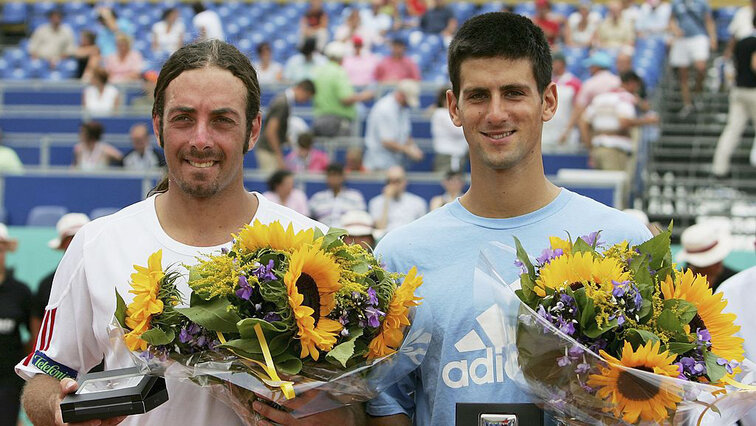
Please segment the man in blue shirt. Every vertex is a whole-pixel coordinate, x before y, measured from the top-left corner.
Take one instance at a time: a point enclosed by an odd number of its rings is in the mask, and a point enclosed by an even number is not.
[[[552,118],[557,108],[556,86],[551,81],[551,53],[542,31],[528,19],[514,14],[498,12],[471,17],[458,31],[449,48],[448,61],[452,90],[447,93],[448,108],[454,124],[462,127],[469,146],[471,174],[470,188],[463,196],[415,221],[388,233],[379,243],[376,252],[391,270],[405,271],[415,264],[425,279],[418,292],[424,299],[417,312],[416,323],[422,318],[432,318],[432,338],[426,355],[416,370],[366,405],[373,424],[453,425],[455,420],[455,404],[459,402],[529,402],[529,397],[509,379],[504,371],[508,366],[502,350],[506,340],[493,302],[474,304],[473,285],[480,250],[493,240],[513,246],[513,237],[517,237],[529,253],[536,254],[549,245],[549,236],[576,237],[601,230],[601,238],[607,245],[626,240],[636,245],[652,236],[645,226],[628,215],[551,183],[544,174],[541,147],[542,125]],[[518,276],[518,268],[513,264],[504,279],[513,280]]]
[[[671,34],[674,38],[670,48],[669,64],[677,70],[683,106],[678,115],[682,118],[686,117],[695,109],[688,82],[688,71],[691,64],[695,69],[695,81],[694,92],[699,95],[702,90],[706,69],[706,65],[710,52],[717,50],[717,38],[715,25],[710,7],[707,0],[673,0],[671,4],[672,10],[670,25]],[[695,105],[700,109],[701,105]]]

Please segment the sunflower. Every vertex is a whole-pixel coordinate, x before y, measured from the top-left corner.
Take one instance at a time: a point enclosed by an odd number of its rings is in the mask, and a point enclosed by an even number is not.
[[[262,224],[259,220],[255,220],[252,226],[246,225],[235,238],[245,248],[250,251],[255,251],[262,248],[271,248],[276,250],[292,252],[307,244],[312,244],[314,240],[314,229],[311,228],[295,233],[291,222],[285,230],[279,221],[275,221],[267,225]]]
[[[541,268],[539,276],[536,281],[534,290],[539,297],[546,297],[546,288],[557,290],[570,286],[592,282],[604,286],[608,286],[610,291],[612,281],[622,282],[630,279],[630,275],[616,259],[595,257],[592,253],[580,252],[576,253],[567,253],[552,260]]]
[[[309,355],[317,361],[319,357],[318,349],[325,351],[331,350],[337,339],[338,334],[344,327],[337,321],[326,318],[331,312],[335,306],[334,294],[339,290],[340,268],[330,255],[324,252],[315,246],[307,245],[295,250],[291,255],[288,271],[284,274],[284,282],[287,288],[288,297],[297,325],[301,348],[300,358],[304,358]]]
[[[127,306],[125,324],[131,331],[124,336],[125,341],[130,350],[145,350],[148,343],[140,338],[141,334],[149,329],[152,316],[163,312],[164,306],[162,300],[158,299],[161,282],[165,275],[162,269],[162,250],[159,250],[148,257],[148,267],[134,265],[136,272],[131,275],[131,284],[132,288],[129,292],[135,295],[133,301]]]
[[[562,249],[564,253],[572,253],[572,244],[570,241],[562,239],[558,237],[552,236],[549,238],[551,250]]]
[[[727,304],[721,293],[713,293],[705,276],[694,273],[689,269],[684,272],[676,271],[674,280],[670,274],[661,284],[661,288],[664,299],[681,299],[694,304],[698,312],[690,324],[691,328],[706,328],[711,336],[711,351],[719,357],[729,360],[743,361],[744,356],[743,339],[734,335],[741,329],[733,323],[737,315],[730,313],[721,313]]]
[[[677,356],[667,351],[660,353],[660,341],[648,342],[634,351],[631,344],[626,341],[622,351],[622,357],[619,361],[601,349],[600,355],[611,364],[607,367],[599,367],[602,374],[591,374],[586,385],[598,388],[596,395],[600,398],[607,400],[611,404],[603,410],[612,411],[614,416],[632,424],[636,422],[639,417],[644,421],[660,423],[668,417],[668,409],[674,409],[681,400],[681,389],[670,384],[671,380],[650,382],[626,367],[633,368],[667,377],[677,377],[679,373],[676,365],[672,364]]]
[[[387,310],[386,315],[377,336],[370,342],[367,357],[369,359],[381,357],[391,354],[397,350],[403,338],[403,328],[411,323],[407,317],[410,307],[419,305],[422,298],[415,296],[416,289],[422,284],[422,276],[417,275],[417,271],[416,267],[412,267],[405,277],[402,283],[396,290]]]

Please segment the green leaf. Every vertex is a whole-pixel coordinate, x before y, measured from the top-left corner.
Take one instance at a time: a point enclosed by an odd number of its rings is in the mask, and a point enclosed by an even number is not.
[[[595,322],[585,329],[584,332],[586,336],[593,339],[598,337],[610,330],[617,327],[617,320],[615,319],[603,324],[600,328]]]
[[[595,317],[595,309],[593,300],[586,296],[583,289],[581,289],[575,293],[576,300],[582,305],[582,311],[580,315],[579,323],[583,329],[587,329],[591,325],[596,324]]]
[[[336,346],[326,354],[326,360],[339,364],[346,369],[348,361],[355,355],[355,340],[363,335],[363,329],[356,328],[349,330],[350,336],[348,340]]]
[[[674,313],[682,324],[689,324],[694,317],[695,317],[697,313],[697,309],[694,304],[684,300],[680,299],[669,299],[663,301],[663,308],[668,309]]]
[[[242,338],[251,339],[258,339],[254,330],[255,325],[259,324],[264,334],[268,332],[279,334],[288,330],[283,322],[273,322],[273,323],[257,318],[246,318],[239,321],[236,325]]]
[[[517,258],[523,263],[527,270],[527,274],[532,281],[535,281],[535,269],[531,262],[527,253],[521,244],[517,237],[513,237],[515,241]]]
[[[660,314],[657,320],[657,323],[660,329],[670,332],[682,340],[684,338],[685,334],[683,329],[683,325],[678,318],[675,313],[668,309],[664,309]]]
[[[214,298],[209,301],[205,301],[198,297],[196,299],[193,293],[191,307],[185,308],[176,308],[175,310],[183,315],[193,322],[209,330],[232,333],[238,332],[237,324],[241,319],[236,312],[230,310],[231,306],[230,302],[224,298]]]
[[[292,375],[297,374],[301,371],[302,367],[302,360],[295,356],[287,352],[273,359],[277,371],[281,373]]]
[[[153,346],[166,345],[174,341],[175,336],[174,331],[169,329],[167,332],[159,328],[153,328],[148,330],[141,334],[140,338],[144,340],[149,344]]]
[[[191,283],[194,281],[202,278],[202,276],[197,267],[196,266],[194,267],[190,267],[189,269],[189,273],[188,282]]]
[[[578,238],[573,245],[572,252],[573,253],[591,253],[595,252],[595,249],[584,241],[582,238]]]
[[[650,255],[651,258],[649,264],[652,269],[658,271],[664,267],[671,264],[670,240],[671,234],[671,230],[667,230],[655,236],[637,247],[641,254]],[[659,277],[663,279],[665,277]]]
[[[123,299],[120,295],[117,290],[115,290],[116,300],[116,309],[114,315],[122,328],[126,329],[125,321],[126,311],[127,307]]]
[[[347,235],[347,231],[343,229],[337,228],[329,228],[327,234],[325,234],[321,247],[326,250],[329,250],[338,246],[344,244],[340,237]]]
[[[642,345],[650,341],[656,342],[660,340],[657,335],[648,331],[639,329],[628,329],[627,332],[628,338],[634,340],[632,341]]]
[[[668,351],[678,354],[683,354],[688,352],[693,349],[697,346],[693,343],[673,342],[669,342],[666,346]]]
[[[707,375],[710,381],[714,383],[718,382],[721,378],[725,376],[726,372],[725,366],[719,365],[717,361],[719,357],[715,354],[707,350],[704,355],[704,360],[706,365],[707,371]]]

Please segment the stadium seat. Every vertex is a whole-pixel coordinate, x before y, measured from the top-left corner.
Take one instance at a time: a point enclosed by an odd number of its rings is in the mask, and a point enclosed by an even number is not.
[[[0,223],[8,224],[7,223],[7,214],[5,210],[4,206],[0,205]]]
[[[10,1],[4,3],[2,7],[2,13],[0,13],[0,23],[5,24],[20,24],[25,22],[28,18],[28,10],[26,2],[18,1]]]
[[[27,217],[26,226],[55,226],[58,220],[69,211],[66,207],[57,205],[44,205],[42,206],[36,206],[31,209]]]

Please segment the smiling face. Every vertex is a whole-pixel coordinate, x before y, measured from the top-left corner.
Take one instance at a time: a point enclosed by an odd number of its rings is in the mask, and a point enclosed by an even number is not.
[[[243,159],[246,134],[246,89],[242,81],[226,70],[214,67],[185,70],[166,87],[164,114],[162,121],[157,116],[153,116],[153,126],[155,133],[161,135],[161,143],[164,148],[170,182],[169,190],[178,190],[192,197],[203,198],[213,197],[231,189],[243,188]],[[253,146],[259,134],[261,115],[257,115],[249,136],[249,147]]]
[[[452,91],[447,92],[447,99],[454,124],[462,127],[469,146],[471,169],[489,168],[495,170],[506,170],[535,164],[542,154],[540,145],[543,123],[553,117],[557,104],[556,87],[552,82],[547,86],[543,95],[539,94],[531,63],[526,59],[507,59],[503,57],[488,58],[470,58],[460,64],[460,77],[459,98],[455,97]]]

